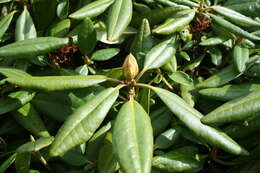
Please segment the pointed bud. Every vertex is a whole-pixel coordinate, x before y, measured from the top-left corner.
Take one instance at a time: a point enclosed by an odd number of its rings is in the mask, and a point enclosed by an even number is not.
[[[123,65],[123,74],[126,79],[130,81],[135,78],[139,71],[138,65],[136,60],[134,56],[131,54],[129,54],[126,58]]]

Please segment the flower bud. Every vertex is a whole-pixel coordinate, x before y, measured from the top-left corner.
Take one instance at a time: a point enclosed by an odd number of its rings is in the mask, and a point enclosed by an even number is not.
[[[136,60],[134,56],[131,54],[129,54],[126,58],[123,65],[123,74],[126,79],[130,81],[135,78],[139,71],[138,65]]]

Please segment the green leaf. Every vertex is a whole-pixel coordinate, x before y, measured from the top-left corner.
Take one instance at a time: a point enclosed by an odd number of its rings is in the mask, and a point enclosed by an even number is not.
[[[33,107],[30,103],[28,103],[16,111],[12,113],[13,115],[13,116],[20,125],[32,133],[40,137],[46,137],[50,136],[50,135],[45,126],[40,116]]]
[[[103,82],[107,80],[106,76],[99,75],[95,75],[85,76],[82,75],[78,76],[53,76],[33,77],[22,77],[16,78],[18,77],[12,78],[7,78],[6,80],[10,83],[19,86],[23,88],[38,90],[45,91],[54,91],[67,90],[74,89],[83,88]]]
[[[30,77],[31,75],[22,70],[17,69],[13,68],[4,67],[0,67],[0,73],[5,76],[10,78],[15,77]]]
[[[215,11],[229,20],[234,23],[241,26],[247,26],[245,27],[256,26],[260,26],[260,23],[255,20],[252,19],[246,16],[231,9],[226,8],[221,6],[212,6],[211,8]]]
[[[183,85],[190,86],[188,85],[193,85],[193,79],[189,77],[189,75],[181,71],[178,71],[174,72],[168,75],[171,80],[173,80],[173,81]]]
[[[254,84],[244,83],[246,84],[234,85],[226,85],[222,87],[218,88],[209,88],[200,90],[199,93],[201,95],[204,97],[216,100],[224,101],[228,101],[239,97],[244,96],[248,94],[253,91],[260,90],[260,84]]]
[[[87,17],[92,18],[97,16],[103,13],[114,1],[115,0],[99,0],[92,2],[88,4],[87,4],[75,12],[69,15],[69,17],[74,19],[81,20],[86,18]]]
[[[144,64],[143,71],[146,71],[151,69],[155,69],[160,67],[167,63],[170,59],[175,54],[178,40],[175,35],[169,39],[160,43],[152,48],[147,54],[145,58]]]
[[[153,139],[151,122],[149,117],[142,107],[139,103],[133,100],[130,100],[123,105],[120,110],[117,116],[116,121],[114,125],[113,132],[113,148],[116,154],[121,167],[125,173],[150,173],[151,169],[151,165],[153,152]],[[135,159],[129,159],[133,157]]]
[[[247,118],[260,111],[260,91],[258,90],[259,91],[254,91],[249,94],[245,96],[240,97],[230,101],[220,106],[211,112],[201,119],[202,122],[207,124],[224,123],[236,121],[243,120]]]
[[[209,14],[213,21],[228,31],[238,36],[252,40],[260,40],[260,37],[257,36],[248,32],[233,24],[226,20],[221,17],[217,16],[213,14]]]
[[[235,45],[234,49],[233,50],[233,59],[234,65],[236,68],[240,73],[244,72],[246,68],[246,64],[249,59],[249,50],[248,48],[244,48],[238,45]]]
[[[161,134],[156,138],[155,143],[156,148],[162,149],[166,149],[170,147],[175,143],[176,143],[179,138],[180,132],[181,129],[179,128],[172,128],[170,129],[169,129]]]
[[[246,118],[247,124],[248,125],[240,124],[231,124],[231,125],[224,128],[225,133],[226,133],[233,138],[238,139],[247,137],[260,130],[260,117],[258,112],[256,115],[252,116],[247,119]]]
[[[69,11],[70,5],[70,1],[68,0],[58,0],[57,10],[56,11],[57,15],[60,19],[64,19],[67,18]]]
[[[4,173],[13,162],[15,161],[16,157],[16,153],[15,153],[12,155],[0,165],[0,173]]]
[[[102,127],[96,132],[95,133],[89,141],[88,140],[87,147],[86,156],[88,160],[93,161],[93,162],[98,160],[99,154],[100,153],[96,151],[100,151],[101,148],[108,132],[111,130],[112,123],[110,122],[108,123]]]
[[[15,164],[16,172],[19,173],[28,173],[29,171],[31,159],[31,153],[18,153],[16,156]]]
[[[150,89],[142,88],[139,90],[138,97],[137,99],[140,104],[149,115],[150,112],[150,104],[151,94]]]
[[[115,0],[113,4],[110,9],[108,18],[107,33],[108,31],[107,39],[110,41],[114,41],[118,40],[121,35],[125,30],[129,24],[131,20],[132,16],[132,0]]]
[[[104,142],[104,144],[101,148],[99,153],[98,162],[98,169],[99,173],[114,173],[117,166],[117,160],[115,154],[113,153],[112,140],[112,134],[110,133],[108,133]]]
[[[35,152],[40,150],[44,148],[50,146],[54,139],[55,138],[51,136],[49,137],[42,137],[38,139],[37,140],[32,142],[28,142],[24,144],[17,148],[17,153],[31,152]]]
[[[226,7],[236,11],[245,15],[255,17],[259,17],[259,12],[260,8],[258,0],[253,0],[251,1],[237,1],[234,3],[229,4],[225,5]]]
[[[141,14],[135,15],[133,16],[132,23],[137,26],[140,26],[140,24],[143,20],[145,17],[148,20],[151,26],[157,24],[161,23],[162,22],[168,18],[169,16],[173,16],[177,12],[183,9],[182,7],[165,7],[167,8],[155,9],[148,11],[145,12],[140,15]]]
[[[217,66],[219,66],[222,62],[222,54],[221,50],[215,47],[210,47],[212,48],[209,48],[207,52],[210,54],[212,63]]]
[[[32,100],[35,95],[36,94],[31,92],[25,91],[16,91],[18,92],[13,92],[9,94],[8,95],[8,96],[0,98],[0,115],[14,110],[22,106]]]
[[[170,172],[182,172],[201,168],[202,164],[202,161],[197,158],[197,149],[193,147],[182,147],[184,148],[179,148],[170,152],[166,153],[162,155],[157,156],[153,158],[153,166]]]
[[[153,30],[153,33],[165,35],[167,35],[183,30],[193,19],[195,15],[195,11],[193,10],[189,10],[185,11],[186,10],[182,11],[181,10],[181,14],[183,11],[184,15],[176,17],[177,18],[170,18],[166,20],[166,22],[161,25],[160,25]]]
[[[75,149],[78,149],[79,147],[76,148],[74,148],[65,153],[60,159],[64,162],[70,165],[75,166],[82,166],[86,164],[88,160],[87,160],[85,156],[81,151]]]
[[[229,40],[229,38],[224,36],[221,36],[217,37],[212,37],[204,40],[199,43],[199,45],[204,46],[213,46],[221,44],[228,40]]]
[[[168,72],[172,72],[170,73],[176,72],[177,68],[177,61],[176,56],[172,56],[169,61],[170,62],[166,63],[163,67],[162,65],[162,69]]]
[[[71,25],[71,21],[69,19],[65,19],[63,20],[62,20],[59,22],[51,26],[50,30],[48,31],[48,35],[55,37],[62,37],[67,36],[65,35],[69,32]]]
[[[111,107],[117,98],[119,93],[118,94],[118,89],[114,88],[108,88],[103,91],[74,111],[74,113],[67,119],[58,132],[55,138],[55,140],[51,147],[50,154],[52,156],[57,156],[61,155],[70,149],[84,142],[88,141],[97,129],[101,124],[108,112]]]
[[[73,112],[71,100],[68,100],[66,96],[63,95],[58,93],[54,93],[50,92],[51,93],[38,93],[32,101],[33,106],[40,112],[44,115],[45,115],[57,121],[62,122]],[[48,109],[45,108],[48,107]]]
[[[96,51],[93,53],[91,58],[92,60],[101,61],[105,61],[110,59],[117,55],[120,51],[120,49],[116,48],[108,48],[106,49],[100,49]]]
[[[240,75],[238,71],[235,69],[233,65],[231,65],[223,69],[217,73],[211,76],[207,79],[200,83],[195,86],[200,88],[207,87],[217,87],[223,85],[236,78]]]
[[[195,135],[204,141],[211,145],[222,149],[227,152],[238,155],[240,154],[243,155],[248,155],[247,151],[241,147],[234,141],[224,133],[219,130],[203,124],[199,121],[203,116],[200,112],[190,106],[183,100],[178,96],[175,94],[168,91],[164,89],[154,87],[150,88],[156,93],[167,106],[178,118],[182,123],[186,125],[186,127],[190,129]]]
[[[153,41],[150,28],[149,21],[147,19],[143,19],[142,23],[139,30],[134,39],[134,40],[131,45],[131,53],[136,57],[138,57],[138,53],[143,52],[148,52],[153,46]],[[137,61],[139,65],[143,64],[143,59],[138,58]]]
[[[81,53],[86,55],[90,55],[90,54],[94,49],[96,45],[96,32],[94,28],[93,22],[88,18],[87,18],[82,22],[78,36],[79,49]]]
[[[192,91],[195,89],[194,85],[188,85],[190,86],[184,85],[181,84],[180,88],[181,92],[181,96],[186,102],[187,103],[192,107],[196,106],[195,105],[195,98],[193,94],[192,95]]]
[[[0,20],[0,39],[1,39],[9,27],[10,24],[15,13],[15,12],[15,11],[8,14]]]
[[[85,63],[85,65],[79,66],[74,70],[77,72],[79,73],[77,74],[84,75],[88,75],[88,67]]]
[[[199,7],[199,6],[198,2],[197,4],[195,0],[195,2],[188,0],[171,0],[174,2],[178,4],[181,4],[192,7]]]
[[[172,114],[166,107],[161,107],[163,108],[158,108],[158,109],[152,112],[151,113],[150,115],[152,123],[153,131],[154,136],[156,136],[163,132],[165,129],[166,131],[166,129],[169,124],[171,120]]]
[[[27,11],[27,7],[25,5],[23,12],[21,14],[18,18],[16,23],[15,32],[15,40],[18,41],[23,40],[36,38],[37,36],[37,32],[32,19],[28,10]]]
[[[2,47],[0,47],[0,57],[7,58],[34,58],[40,55],[44,55],[62,46],[67,45],[69,41],[68,38],[64,38],[46,37],[38,37],[38,38],[23,40],[13,43],[7,45]]]

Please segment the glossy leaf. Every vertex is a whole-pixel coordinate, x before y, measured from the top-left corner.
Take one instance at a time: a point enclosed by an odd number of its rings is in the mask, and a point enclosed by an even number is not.
[[[181,4],[192,7],[199,7],[199,4],[193,1],[189,0],[173,0],[171,1],[178,3],[176,4]]]
[[[165,129],[166,131],[166,129],[170,122],[172,115],[171,115],[172,113],[165,107],[161,107],[163,108],[160,108],[152,112],[151,113],[150,115],[152,123],[153,131],[154,136],[156,136],[163,132]]]
[[[230,101],[220,106],[211,112],[201,119],[202,122],[207,124],[220,123],[224,123],[242,120],[251,116],[256,113],[260,111],[260,105],[259,107],[260,101],[260,91],[254,91],[249,94],[245,96],[240,97]]]
[[[27,104],[20,108],[16,111],[12,113],[17,122],[26,129],[32,133],[40,137],[46,137],[50,136],[50,135],[45,126],[40,116],[29,102]]]
[[[256,115],[249,117],[251,118],[246,119],[247,123],[247,125],[241,124],[232,124],[224,128],[225,134],[226,133],[233,138],[239,139],[240,138],[244,138],[249,136],[255,132],[259,131],[260,129],[260,117],[258,112]]]
[[[10,24],[15,13],[16,12],[12,12],[8,14],[0,20],[0,39],[1,39],[9,27]]]
[[[143,13],[143,14],[136,16],[134,15],[132,21],[133,24],[139,26],[143,19],[147,19],[149,21],[150,25],[153,25],[158,24],[162,22],[168,18],[169,16],[173,16],[174,14],[184,8],[179,7],[176,7],[177,6],[173,7],[169,7],[158,9],[151,10]]]
[[[62,46],[67,45],[69,41],[68,38],[64,38],[46,37],[39,37],[37,38],[24,40],[9,44],[0,48],[0,57],[7,58],[34,58],[38,56],[39,55],[44,55]]]
[[[13,162],[15,161],[16,157],[16,153],[12,155],[6,160],[2,163],[1,162],[0,169],[0,173],[4,173]]]
[[[80,30],[78,36],[79,49],[82,54],[89,55],[94,49],[96,45],[96,32],[94,28],[93,23],[89,18],[86,18],[81,24]]]
[[[246,64],[249,59],[249,50],[248,48],[244,48],[238,45],[236,45],[233,50],[233,57],[234,65],[236,68],[240,73],[244,72],[246,68]]]
[[[33,77],[22,77],[16,78],[18,77],[12,78],[8,78],[6,79],[8,82],[21,87],[24,88],[37,90],[46,91],[54,91],[67,90],[74,89],[83,88],[103,82],[107,80],[106,76],[99,75],[95,75],[85,76],[79,75],[81,76],[53,76]]]
[[[31,75],[22,70],[17,69],[13,68],[4,67],[0,67],[0,73],[5,76],[10,78],[13,77],[30,77]]]
[[[246,38],[252,40],[260,40],[260,37],[259,37],[244,30],[237,26],[222,18],[218,16],[211,14],[210,15],[210,16],[214,22],[228,31],[244,38]]]
[[[94,134],[92,137],[88,142],[86,148],[87,148],[86,153],[86,158],[91,161],[97,161],[99,156],[98,150],[100,153],[100,150],[103,145],[103,144],[105,141],[106,136],[111,129],[112,125],[112,123],[110,122],[108,123],[102,127],[96,132]]]
[[[170,62],[166,63],[163,67],[162,65],[162,69],[168,72],[171,72],[172,73],[177,71],[177,61],[176,56],[172,56],[169,61]]]
[[[181,96],[186,102],[187,103],[192,107],[196,106],[195,105],[195,102],[196,98],[193,94],[192,92],[195,88],[194,85],[188,85],[190,86],[184,85],[181,84],[180,88],[181,92]]]
[[[54,139],[55,138],[51,136],[49,137],[42,137],[38,139],[35,141],[26,143],[17,148],[17,153],[31,152],[35,152],[40,150],[44,148],[50,146]]]
[[[143,59],[138,58],[138,53],[143,52],[148,52],[153,46],[153,39],[152,39],[150,27],[149,22],[147,19],[143,19],[142,23],[138,32],[134,39],[134,40],[131,46],[131,53],[137,57],[137,61],[139,65],[143,64]]]
[[[222,54],[221,50],[215,47],[212,47],[208,49],[208,53],[210,54],[212,63],[217,66],[221,64],[222,62]]]
[[[173,37],[165,41],[164,41],[157,45],[152,48],[147,54],[145,58],[144,65],[143,69],[144,71],[161,67],[162,66],[168,62],[173,55],[174,57],[174,55],[176,51],[176,45],[178,41],[175,35]]]
[[[167,35],[183,30],[184,28],[185,27],[191,22],[195,15],[195,11],[193,10],[188,10],[190,11],[180,17],[167,19],[166,22],[159,26],[153,30],[153,33]]]
[[[161,99],[173,113],[177,116],[180,121],[184,123],[186,127],[187,127],[197,136],[201,139],[209,144],[222,149],[230,153],[238,155],[240,154],[243,155],[247,155],[248,153],[247,151],[240,146],[234,141],[224,133],[219,130],[203,124],[199,121],[203,116],[200,112],[190,106],[183,100],[178,96],[164,89],[153,87],[152,88],[152,89]]]
[[[252,26],[260,26],[260,23],[246,16],[245,16],[242,14],[230,9],[220,6],[212,6],[211,8],[215,11],[221,15],[222,15],[229,20],[234,23],[238,25],[249,27]]]
[[[169,152],[162,155],[157,156],[153,158],[153,166],[170,172],[180,172],[187,171],[200,168],[203,162],[196,157],[197,152],[198,152],[196,148],[192,147],[182,147],[184,148],[179,148],[175,150]]]
[[[200,43],[201,46],[213,46],[221,44],[228,40],[230,38],[226,37],[222,36],[222,37],[220,36],[218,37],[212,37],[202,41]]]
[[[120,51],[120,49],[116,48],[110,48],[106,49],[101,49],[94,52],[91,57],[92,60],[101,61],[105,61],[110,59],[117,55]]]
[[[196,87],[201,87],[199,88],[208,87],[217,87],[225,84],[239,76],[239,72],[234,68],[235,67],[231,65],[227,67],[222,69],[222,70],[215,74],[211,76],[202,82],[196,85]]]
[[[193,85],[193,82],[192,78],[189,77],[189,75],[181,71],[177,71],[175,72],[174,72],[169,75],[168,75],[170,79],[174,81],[175,82],[179,83],[180,84],[190,86],[188,85]]]
[[[16,172],[19,173],[28,173],[29,171],[31,159],[31,153],[18,153],[16,156],[15,164]]]
[[[109,14],[108,20],[107,33],[108,31],[107,39],[111,41],[115,41],[119,39],[119,38],[125,30],[129,24],[131,20],[132,16],[132,0],[115,0],[113,4],[110,9]]]
[[[224,101],[228,101],[239,97],[244,96],[248,94],[253,91],[260,90],[260,85],[258,84],[248,84],[244,83],[246,84],[234,85],[226,85],[222,87],[218,88],[209,88],[200,90],[199,93],[201,95],[204,97],[216,100]]]
[[[65,19],[63,20],[62,20],[59,22],[51,26],[51,27],[48,34],[51,36],[56,37],[62,37],[67,36],[65,35],[69,32],[71,25],[71,21],[69,19]]]
[[[226,7],[241,13],[245,15],[251,16],[253,17],[257,17],[259,16],[259,12],[260,8],[259,3],[257,0],[253,0],[251,1],[238,1],[234,3],[227,4]]]
[[[92,18],[97,16],[101,14],[112,4],[113,4],[114,0],[99,0],[92,2],[88,4],[87,4],[75,12],[69,15],[69,17],[74,19],[81,20],[86,18],[87,17]]]
[[[64,19],[68,16],[70,5],[70,1],[68,0],[58,0],[57,10],[56,11],[57,15],[60,19]]]
[[[13,92],[9,94],[8,95],[8,96],[0,98],[0,115],[14,110],[22,106],[32,100],[35,95],[35,93],[33,93],[26,91],[15,91],[17,92]]]
[[[125,173],[150,173],[151,169],[151,165],[153,152],[153,139],[151,122],[149,117],[142,107],[137,101],[130,100],[123,105],[120,110],[117,116],[116,121],[114,125],[113,132],[113,149],[117,156],[119,162],[121,166]],[[128,159],[133,158],[135,159]]]
[[[74,113],[67,119],[58,132],[55,138],[53,145],[51,146],[50,155],[53,156],[57,156],[61,155],[70,149],[80,144],[89,140],[96,130],[101,124],[109,110],[117,98],[118,96],[118,89],[114,88],[108,88],[100,93],[80,107],[74,111]]]
[[[18,41],[23,40],[36,38],[37,36],[37,32],[35,27],[31,16],[30,15],[29,11],[28,11],[26,6],[25,5],[23,12],[21,14],[18,18],[16,23],[15,34],[15,40]]]
[[[173,145],[178,140],[180,133],[181,128],[178,128],[174,129],[172,128],[168,130],[159,135],[156,139],[155,142],[156,147],[160,149],[166,149]]]

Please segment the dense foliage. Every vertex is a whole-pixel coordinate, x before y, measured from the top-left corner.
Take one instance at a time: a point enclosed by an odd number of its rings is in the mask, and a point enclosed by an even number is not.
[[[0,173],[8,172],[27,173],[96,173],[171,173],[175,172],[194,173],[259,173],[260,165],[260,0],[72,0],[0,0],[1,11],[0,30]]]

